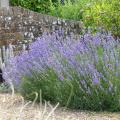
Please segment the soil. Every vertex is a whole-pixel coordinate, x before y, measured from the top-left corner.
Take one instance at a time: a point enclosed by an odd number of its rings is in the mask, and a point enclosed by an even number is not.
[[[17,94],[12,94],[14,95],[3,93],[5,94],[0,94],[0,120],[120,120],[120,115],[119,111],[118,113],[98,112],[82,111],[68,110],[64,110],[66,109],[58,107],[56,106],[52,106],[48,101],[47,103],[43,105],[44,104],[36,104],[29,101],[25,101],[22,96],[21,96]],[[58,108],[55,108],[56,107]]]

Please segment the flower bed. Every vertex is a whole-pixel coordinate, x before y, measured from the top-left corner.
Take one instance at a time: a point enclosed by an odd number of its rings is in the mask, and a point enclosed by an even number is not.
[[[87,33],[83,35],[78,39],[74,39],[74,35],[64,36],[62,31],[57,31],[52,34],[45,33],[40,37],[36,41],[30,45],[29,51],[24,51],[19,55],[14,57],[9,60],[9,65],[3,69],[4,78],[8,83],[12,82],[17,90],[27,99],[34,100],[36,93],[40,96],[40,89],[42,92],[42,96],[43,100],[52,101],[50,102],[55,103],[59,102],[63,106],[69,107],[69,108],[93,110],[103,110],[116,111],[120,110],[120,83],[119,79],[120,69],[119,71],[120,65],[119,61],[120,57],[120,51],[119,47],[120,47],[119,41],[114,39],[110,34],[103,33],[99,33],[93,34]],[[37,100],[39,103],[39,96]]]

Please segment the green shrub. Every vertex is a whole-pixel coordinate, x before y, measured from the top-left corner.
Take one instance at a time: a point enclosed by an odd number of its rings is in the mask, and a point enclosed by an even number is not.
[[[71,80],[64,79],[62,82],[51,68],[50,70],[43,72],[45,73],[35,73],[32,78],[28,76],[23,78],[23,83],[22,81],[20,93],[24,96],[25,99],[32,100],[32,101],[35,99],[36,95],[35,93],[39,93],[38,94],[37,102],[40,102],[40,91],[42,91],[42,98],[44,103],[44,100],[49,101],[54,104],[58,103],[59,101],[60,105],[61,106],[62,106],[74,109],[90,110],[95,111],[100,111],[104,110],[113,111],[118,111],[120,110],[119,101],[119,91],[116,91],[112,90],[112,92],[108,92],[108,93],[104,91],[105,89],[107,90],[109,85],[110,84],[106,83],[106,86],[101,84],[103,88],[102,90],[99,85],[94,86],[90,85],[90,81],[89,78],[86,82],[88,89],[90,86],[90,91],[86,91],[84,87],[79,84],[79,79],[80,79],[76,74],[75,78],[70,81]],[[119,85],[116,87],[120,87]]]
[[[81,20],[82,18],[83,9],[86,3],[88,3],[89,0],[78,0],[74,2],[72,1],[71,3],[71,0],[65,0],[64,5],[61,4],[60,1],[58,3],[56,7],[51,1],[50,8],[50,14],[49,12],[50,15],[62,18],[76,20]]]
[[[120,38],[120,1],[118,0],[108,0],[96,1],[96,0],[84,8],[83,16],[83,20],[84,22],[86,27],[91,26],[93,28],[101,27],[108,31],[112,31],[112,32],[115,36],[119,36]]]
[[[47,14],[58,17],[62,18],[75,20],[79,21],[83,21],[86,27],[90,27],[94,29],[92,30],[96,30],[96,28],[101,27],[108,31],[113,31],[111,32],[115,35],[113,36],[120,36],[120,4],[119,0],[75,0],[64,0],[64,4],[61,4],[61,0],[10,0],[10,3],[13,5],[17,6],[21,6],[32,10],[35,11]]]
[[[31,77],[27,76],[23,77],[23,81],[20,88],[23,88],[20,91],[21,93],[25,98],[33,101],[35,98],[35,91],[39,95],[37,100],[39,103],[40,93],[40,89],[42,92],[42,96],[43,100],[49,101],[53,101],[51,102],[54,103],[60,102],[61,105],[65,106],[67,105],[69,101],[68,101],[70,96],[71,86],[69,85],[67,80],[62,81],[60,80],[59,80],[58,76],[53,69],[49,68],[48,67],[45,71],[37,73],[39,72],[35,71],[32,71],[32,75],[34,76]]]
[[[20,6],[34,11],[44,13],[48,13],[49,11],[49,7],[50,3],[49,0],[10,0],[10,4],[14,6]],[[53,3],[57,1],[56,0],[52,0]]]
[[[59,4],[57,7],[51,4],[50,11],[50,15],[51,15],[67,19],[71,19],[81,21],[85,24],[86,27],[90,27],[94,29],[92,30],[96,30],[96,28],[101,27],[108,31],[113,31],[111,32],[115,35],[113,36],[120,36],[120,4],[119,0],[85,0],[79,0],[75,2],[70,2],[70,0],[69,1],[65,1],[65,5],[63,5]]]
[[[61,106],[66,106],[70,108],[80,109],[95,110],[99,110],[120,111],[120,46],[119,42],[114,39],[111,35],[104,33],[106,34],[97,33],[93,35],[89,33],[82,35],[77,41],[74,36],[70,35],[65,37],[63,31],[59,31],[51,34],[45,33],[29,46],[29,52],[26,51],[21,54],[10,59],[9,66],[6,66],[3,70],[3,76],[6,81],[10,83],[12,82],[14,85],[25,98],[32,100],[34,100],[36,91],[40,97],[40,89],[42,92],[42,99],[55,103],[59,102]],[[37,100],[39,102],[39,96]]]

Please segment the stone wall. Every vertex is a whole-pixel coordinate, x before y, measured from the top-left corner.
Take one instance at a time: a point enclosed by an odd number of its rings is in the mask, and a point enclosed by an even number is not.
[[[68,34],[71,32],[76,33],[74,34],[78,34],[81,32],[82,26],[83,26],[81,22],[77,21],[75,21],[65,20],[50,16],[34,12],[20,7],[10,7],[9,9],[3,8],[0,9],[0,45],[5,45],[10,43],[12,44],[19,45],[25,43],[31,42],[34,39],[39,36],[45,31],[46,31],[50,32],[55,30],[64,29],[65,33]]]

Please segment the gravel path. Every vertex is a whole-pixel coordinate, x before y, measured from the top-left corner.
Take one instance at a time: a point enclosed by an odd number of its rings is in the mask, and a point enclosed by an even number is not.
[[[24,99],[19,95],[13,95],[13,96],[9,94],[0,94],[0,120],[120,120],[120,113],[111,113],[103,112],[105,113],[100,113],[85,111],[77,111],[65,110],[62,108],[57,107],[55,110],[56,105],[54,107],[48,103],[44,105],[40,105],[31,103],[24,101]]]

